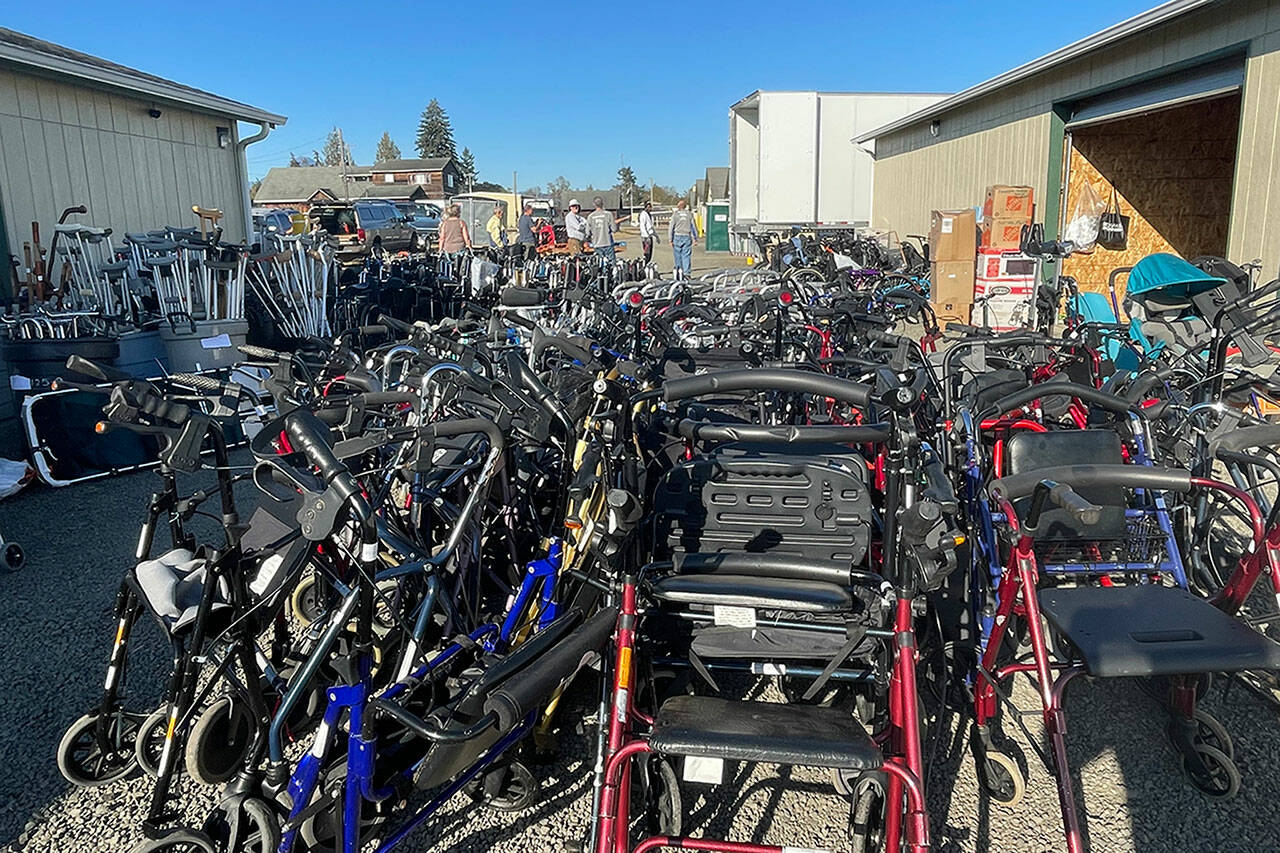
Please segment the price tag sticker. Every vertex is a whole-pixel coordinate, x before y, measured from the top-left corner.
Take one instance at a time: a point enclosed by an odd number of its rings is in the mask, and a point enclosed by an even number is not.
[[[714,605],[713,610],[714,624],[718,627],[727,626],[743,628],[756,628],[756,613],[754,608],[723,605]]]

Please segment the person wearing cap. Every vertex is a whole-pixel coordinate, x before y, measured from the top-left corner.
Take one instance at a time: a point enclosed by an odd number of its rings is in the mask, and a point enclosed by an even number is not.
[[[517,219],[517,233],[516,256],[517,261],[522,262],[535,256],[538,240],[534,232],[533,207],[530,203],[524,203],[521,216]]]
[[[491,247],[501,250],[506,246],[505,220],[503,214],[503,207],[499,204],[495,204],[491,215],[486,224],[485,229],[489,237]]]
[[[691,253],[692,245],[696,244],[699,236],[696,223],[685,199],[681,199],[672,215],[669,230],[669,236],[673,250],[674,270],[681,270],[687,277],[691,270]]]
[[[582,216],[580,212],[581,208],[580,202],[576,199],[571,199],[569,206],[569,211],[565,216],[565,222],[568,250],[570,254],[581,254],[583,250],[583,245],[588,238],[588,225],[586,217]]]
[[[616,219],[609,213],[604,210],[604,202],[602,197],[598,196],[593,199],[594,210],[587,218],[589,238],[592,249],[594,253],[612,260],[616,258],[616,252],[614,242],[614,234],[621,219]]]
[[[657,235],[654,218],[652,214],[652,202],[646,202],[642,211],[639,216],[639,228],[644,259],[646,264],[651,263],[653,250]]]

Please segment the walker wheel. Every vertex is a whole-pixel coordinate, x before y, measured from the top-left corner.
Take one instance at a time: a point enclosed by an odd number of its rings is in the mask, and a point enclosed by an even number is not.
[[[301,579],[295,587],[290,597],[290,608],[294,616],[302,626],[306,627],[322,619],[326,612],[324,597],[324,589],[314,574]]]
[[[147,716],[140,726],[135,743],[135,754],[139,765],[146,775],[152,778],[157,778],[167,734],[168,713],[166,707],[161,707]]]
[[[246,703],[223,696],[210,703],[195,720],[185,745],[185,760],[187,771],[192,778],[204,784],[219,784],[232,778],[243,764],[254,738],[256,728],[254,718]]]
[[[217,848],[213,841],[202,833],[186,829],[175,829],[156,839],[147,839],[132,847],[130,853],[217,853]]]
[[[982,786],[996,803],[1009,808],[1017,806],[1026,794],[1026,780],[1019,766],[1013,757],[993,747],[986,750],[977,764],[977,770]]]
[[[885,808],[885,793],[879,780],[873,776],[866,775],[857,784],[857,791],[853,798],[850,829],[851,853],[871,853],[884,850]]]
[[[484,774],[469,793],[488,809],[504,812],[520,811],[530,807],[537,800],[538,786],[530,770],[518,761],[511,761]]]
[[[3,558],[3,565],[6,570],[15,572],[23,568],[25,564],[25,555],[21,546],[15,542],[4,543]]]
[[[275,811],[266,801],[254,796],[246,796],[238,799],[232,798],[226,801],[210,815],[205,824],[205,829],[211,838],[215,839],[220,849],[232,853],[275,853],[281,841],[280,822]]]
[[[1221,752],[1234,761],[1234,746],[1231,736],[1223,724],[1210,714],[1202,709],[1197,708],[1194,714],[1194,720],[1197,726],[1196,738],[1195,743],[1211,746]]]
[[[1215,800],[1228,800],[1234,798],[1239,792],[1242,781],[1241,775],[1232,759],[1219,749],[1204,743],[1199,743],[1194,746],[1199,763],[1184,754],[1182,760],[1182,770],[1192,784],[1205,796]]]
[[[76,720],[68,729],[58,745],[56,758],[58,767],[65,779],[80,787],[97,787],[125,778],[136,768],[135,743],[139,727],[140,715],[117,711],[107,720],[105,736],[108,747],[104,752],[98,741],[96,730],[99,715],[95,713],[87,714]]]

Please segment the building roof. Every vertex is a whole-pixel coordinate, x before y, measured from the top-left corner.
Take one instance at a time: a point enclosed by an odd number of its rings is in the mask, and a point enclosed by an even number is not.
[[[375,164],[370,170],[375,173],[396,172],[431,171],[441,171],[454,159],[450,157],[437,157],[435,158],[403,158],[390,160]]]
[[[204,113],[248,121],[284,125],[286,117],[144,72],[5,28],[0,28],[0,63],[18,65],[63,77],[71,77],[89,84],[124,91],[156,100],[176,104]]]
[[[759,106],[759,100],[761,95],[795,94],[812,94],[826,96],[857,97],[873,98],[888,97],[917,96],[921,95],[943,97],[950,96],[950,92],[859,91],[828,91],[806,90],[755,90],[730,106],[730,110],[751,109]]]
[[[853,138],[855,143],[862,143],[933,118],[1004,87],[1052,69],[1087,54],[1154,27],[1218,0],[1171,0],[1158,6],[964,90],[923,109]]]
[[[329,166],[290,167],[274,167],[264,176],[254,199],[255,203],[279,203],[304,201],[312,197],[317,189],[325,189],[336,198],[343,198],[343,167]],[[347,177],[356,179],[351,181],[350,192],[351,197],[358,197],[362,188],[369,185],[367,167],[352,166],[347,168]]]

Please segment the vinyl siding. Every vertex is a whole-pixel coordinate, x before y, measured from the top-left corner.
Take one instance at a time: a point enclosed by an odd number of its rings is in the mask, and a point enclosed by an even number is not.
[[[1268,280],[1275,276],[1280,265],[1280,162],[1280,43],[1280,39],[1272,38],[1272,50],[1249,57],[1246,70],[1228,246],[1228,257],[1236,261],[1264,260],[1263,274]]]
[[[31,75],[13,68],[0,68],[0,197],[11,251],[21,258],[23,243],[31,240],[31,221],[40,222],[42,242],[47,248],[55,221],[65,207],[86,204],[89,214],[72,220],[112,229],[116,235],[155,229],[166,225],[195,226],[192,205],[222,209],[224,231],[229,239],[242,239],[245,232],[241,182],[236,162],[235,121],[228,117],[213,117],[162,104],[159,120],[147,116],[151,102]],[[224,149],[217,146],[216,127],[231,128],[231,143]]]

